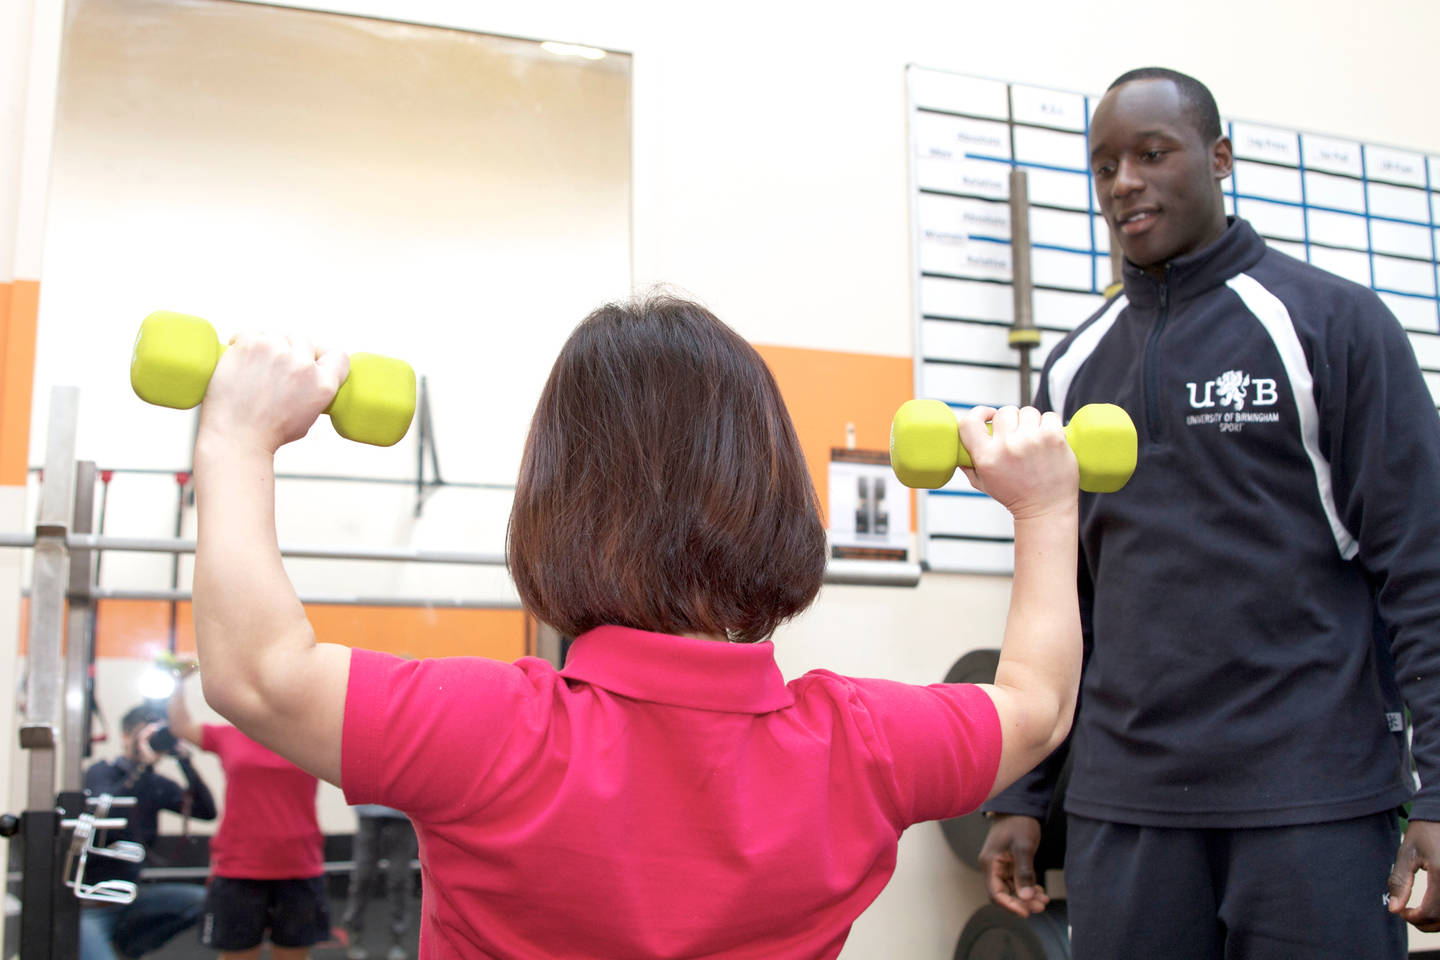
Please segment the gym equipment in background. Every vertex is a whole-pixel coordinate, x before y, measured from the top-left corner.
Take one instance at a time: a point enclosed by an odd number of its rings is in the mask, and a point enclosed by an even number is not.
[[[1068,960],[1070,953],[1065,900],[1053,899],[1043,913],[1023,919],[991,903],[980,907],[964,927],[954,955],[955,960]],[[1035,867],[1038,878],[1063,866],[1066,828],[1063,801],[1070,768],[1068,757],[1063,766],[1041,828],[1041,843],[1035,855]],[[962,862],[979,871],[979,856],[991,823],[979,810],[967,815],[939,822],[947,844]],[[1000,654],[999,649],[985,648],[965,652],[944,676],[944,683],[988,683],[994,680]]]
[[[1035,855],[1037,876],[1043,877],[1046,870],[1062,868],[1064,860],[1066,822],[1063,810],[1063,800],[1069,777],[1070,765],[1067,757],[1058,776],[1055,790],[1042,822],[1041,844]],[[990,821],[978,810],[969,814],[939,821],[946,843],[962,862],[973,869],[980,870],[979,856],[988,832]],[[964,653],[951,667],[943,679],[943,683],[990,683],[994,681],[1000,654],[999,649],[981,648]]]
[[[953,960],[1067,960],[1071,957],[1065,901],[1052,901],[1044,912],[1024,919],[994,904],[986,904],[976,911],[962,931]]]

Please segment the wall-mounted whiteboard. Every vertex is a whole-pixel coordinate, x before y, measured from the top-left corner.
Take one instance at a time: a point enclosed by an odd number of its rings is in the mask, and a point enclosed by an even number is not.
[[[1014,313],[1011,273],[1009,172],[1024,168],[1029,187],[1034,319],[1043,336],[1032,356],[1037,380],[1041,361],[1060,338],[1099,307],[1112,278],[1108,229],[1100,214],[1088,168],[1088,129],[1099,96],[1091,96],[913,67],[908,70],[917,396],[941,399],[960,411],[976,404],[1014,404],[1020,402],[1019,355],[1006,338]],[[1234,173],[1224,184],[1227,211],[1244,217],[1276,248],[1375,290],[1408,331],[1426,380],[1440,405],[1440,156],[1237,120],[1224,120],[1236,157]],[[919,495],[921,556],[932,570],[1007,574],[1013,570],[1013,532],[1008,512],[957,476],[944,489]]]

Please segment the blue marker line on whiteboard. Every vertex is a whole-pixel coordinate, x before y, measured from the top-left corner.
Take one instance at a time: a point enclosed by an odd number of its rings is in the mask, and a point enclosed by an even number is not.
[[[1437,224],[1435,213],[1437,203],[1440,199],[1433,191],[1440,189],[1440,185],[1432,183],[1430,172],[1431,163],[1426,162],[1424,166],[1430,226],[1431,259],[1436,269],[1437,289],[1437,329],[1440,329],[1440,251],[1437,251]]]
[[[1048,164],[1034,161],[1023,161],[969,152],[964,155],[966,159],[1010,164],[1012,166],[1083,175],[1088,177],[1089,173],[1087,169]]]
[[[1302,213],[1302,219],[1304,238],[1305,260],[1310,263],[1311,257],[1310,246],[1309,207],[1307,201],[1306,173],[1304,143],[1304,137],[1297,134],[1298,165],[1301,195]]]
[[[1361,176],[1365,210],[1367,245],[1367,252],[1369,261],[1370,277],[1369,284],[1373,290],[1375,286],[1374,256],[1370,205],[1368,169],[1365,144],[1361,143],[1359,146],[1361,158]]]

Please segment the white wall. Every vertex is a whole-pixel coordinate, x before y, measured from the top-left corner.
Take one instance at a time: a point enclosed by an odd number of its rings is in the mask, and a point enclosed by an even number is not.
[[[1154,62],[1191,72],[1211,85],[1226,115],[1440,152],[1440,115],[1425,100],[1440,84],[1433,43],[1440,30],[1440,6],[1423,0],[1377,2],[1225,0],[1209,5],[1129,5],[1022,0],[1007,3],[901,2],[885,5],[741,2],[703,7],[654,1],[472,4],[461,0],[337,0],[313,7],[437,23],[509,36],[582,41],[633,54],[633,263],[636,282],[669,281],[705,300],[718,314],[757,342],[904,356],[912,351],[904,71],[907,63],[1088,92],[1100,90],[1122,70]],[[817,607],[776,638],[788,675],[816,666],[912,681],[935,681],[963,650],[997,642],[1009,585],[1003,578],[930,577],[915,591],[827,587]],[[950,855],[933,824],[907,833],[895,879],[853,931],[846,958],[949,957],[966,917],[984,898],[976,877]],[[76,303],[75,323],[92,325],[87,340],[112,359],[136,315],[159,304],[140,298],[110,305],[121,329],[111,329]],[[173,306],[244,316],[247,269],[227,291],[193,290],[198,305]],[[51,274],[46,270],[41,337],[69,293],[86,278]],[[84,441],[112,456],[129,455],[138,429],[117,440],[82,432]],[[133,414],[146,431],[174,431],[173,412]],[[305,245],[277,237],[296,270],[304,272]],[[483,438],[483,418],[472,441],[449,429],[447,457]],[[369,217],[354,221],[357,256],[364,256]],[[47,378],[57,375],[56,345],[42,347]],[[150,290],[184,280],[156,270]],[[88,259],[103,271],[106,251],[97,246]],[[561,238],[539,234],[526,239],[542,247]],[[311,300],[291,314],[301,317],[323,305]]]
[[[1123,70],[1155,62],[1193,73],[1212,87],[1225,115],[1440,151],[1440,122],[1424,103],[1439,70],[1432,54],[1440,8],[1426,0],[1390,0],[1361,7],[1339,0],[1226,0],[1203,6],[1016,0],[1006,3],[898,2],[881,9],[870,5],[749,0],[709,8],[642,0],[601,4],[578,2],[470,4],[459,0],[335,0],[299,5],[446,24],[517,36],[572,39],[634,53],[636,274],[640,280],[665,279],[695,291],[756,341],[899,354],[909,353],[907,250],[903,68],[906,63],[1086,92],[1100,91]]]

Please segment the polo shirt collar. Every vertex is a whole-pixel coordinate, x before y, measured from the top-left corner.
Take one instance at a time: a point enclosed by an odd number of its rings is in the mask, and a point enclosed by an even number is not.
[[[620,696],[674,706],[725,712],[763,714],[791,706],[795,701],[775,662],[772,642],[726,643],[650,632],[609,624],[577,636],[570,648],[561,675],[600,687]]]

